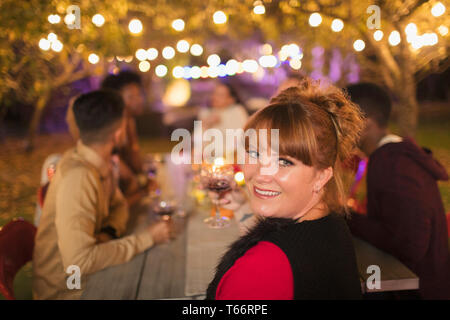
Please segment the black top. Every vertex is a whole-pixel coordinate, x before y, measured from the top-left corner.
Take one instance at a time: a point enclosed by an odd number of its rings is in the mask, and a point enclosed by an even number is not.
[[[294,282],[294,299],[361,299],[361,285],[359,279],[354,249],[350,233],[344,219],[334,214],[319,219],[297,223],[293,219],[275,218],[267,218],[263,219],[245,235],[231,245],[230,249],[223,257],[217,268],[216,276],[210,284],[207,291],[207,299],[214,299],[221,279],[237,260],[260,241],[268,241],[274,243],[286,254],[291,266]]]

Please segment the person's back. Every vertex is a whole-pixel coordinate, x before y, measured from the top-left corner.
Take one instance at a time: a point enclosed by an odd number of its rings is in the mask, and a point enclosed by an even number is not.
[[[65,153],[58,165],[47,194],[39,227],[37,233],[33,255],[33,294],[35,299],[75,299],[80,297],[85,286],[86,275],[110,266],[127,262],[134,256],[156,243],[168,240],[169,231],[164,223],[151,226],[141,232],[118,239],[124,234],[128,217],[128,208],[126,202],[114,181],[111,167],[112,151],[116,144],[120,144],[124,125],[123,116],[123,102],[116,92],[108,91],[96,91],[81,96],[75,101],[74,110],[77,125],[80,129],[80,139],[74,148]],[[70,289],[66,282],[68,275],[78,271],[80,278],[80,286],[74,281],[75,289]]]
[[[422,149],[418,147],[408,138],[400,142],[387,143],[372,153],[369,159],[367,181],[368,207],[367,218],[380,222],[380,228],[353,228],[360,236],[371,238],[372,242],[395,256],[420,277],[420,291],[425,298],[450,298],[450,257],[447,239],[448,235],[443,204],[437,184],[437,180],[445,180],[449,178],[441,165]]]
[[[372,84],[359,84],[348,87],[348,90],[353,101],[360,105],[367,117],[365,130],[360,142],[360,148],[369,157],[367,173],[367,216],[354,213],[349,223],[352,233],[362,238],[396,257],[419,276],[419,290],[422,297],[428,299],[450,299],[450,257],[448,246],[445,213],[440,193],[437,184],[437,180],[447,180],[448,176],[445,170],[431,155],[420,148],[411,140],[389,134],[387,127],[390,111],[390,99],[382,89]]]

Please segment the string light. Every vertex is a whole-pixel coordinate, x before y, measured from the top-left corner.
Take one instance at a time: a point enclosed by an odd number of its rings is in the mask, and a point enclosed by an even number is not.
[[[218,10],[220,11],[216,11],[213,15],[213,20],[215,24],[222,24],[226,23],[227,19],[227,18],[226,14],[222,11]]]
[[[191,77],[191,68],[189,66],[185,66],[183,69],[183,78],[186,79],[190,79]]]
[[[301,68],[302,64],[301,60],[298,58],[294,58],[289,61],[289,63],[290,67],[295,70],[297,70]]]
[[[158,50],[154,48],[149,48],[147,51],[147,59],[150,60],[155,60],[158,56]]]
[[[263,45],[260,50],[260,53],[264,55],[271,55],[273,51],[272,47],[271,45],[266,43],[266,44]]]
[[[144,49],[138,49],[135,54],[136,58],[140,61],[143,61],[147,59],[148,57],[147,51]]]
[[[212,66],[208,68],[208,76],[212,78],[216,78],[219,74],[219,71],[217,66]]]
[[[383,37],[384,34],[383,33],[381,30],[378,30],[374,32],[373,36],[375,40],[376,41],[380,41]]]
[[[211,54],[207,59],[207,63],[212,67],[218,66],[219,65],[221,61],[220,57],[216,54]]]
[[[289,57],[295,57],[299,55],[300,53],[300,49],[298,45],[293,43],[287,46],[286,49],[285,49]]]
[[[185,22],[181,19],[177,19],[172,22],[172,28],[177,31],[179,32],[184,30],[185,26]]]
[[[172,73],[173,76],[178,79],[183,77],[184,73],[184,68],[180,66],[177,66],[173,68]]]
[[[47,37],[47,39],[51,42],[53,42],[57,40],[57,35],[54,33],[49,33]]]
[[[271,55],[264,55],[266,56],[261,56],[259,59],[259,63],[262,67],[267,68],[271,68],[275,67],[278,62],[275,56]]]
[[[434,17],[438,17],[444,14],[446,10],[446,7],[440,2],[438,2],[432,7],[431,12]]]
[[[442,25],[438,27],[438,32],[443,36],[447,35],[449,31],[448,27],[447,27],[443,25]]]
[[[58,40],[56,40],[51,43],[51,49],[56,52],[61,52],[63,48],[63,44]]]
[[[253,13],[257,15],[260,15],[265,14],[265,6],[261,4],[261,2],[259,2],[259,4],[256,5],[253,9]]]
[[[184,40],[181,40],[177,42],[177,46],[176,46],[178,51],[182,53],[184,53],[188,51],[190,46],[188,41]]]
[[[209,68],[205,66],[203,66],[200,68],[201,74],[201,78],[207,78],[208,76],[208,70]]]
[[[48,21],[52,24],[56,24],[60,23],[61,19],[59,15],[57,14],[52,15],[54,14],[48,16]]]
[[[316,27],[320,25],[322,22],[322,18],[320,14],[316,12],[311,14],[309,19],[309,23],[312,27]]]
[[[397,31],[392,31],[389,36],[388,41],[391,46],[395,46],[399,44],[401,42],[400,33]]]
[[[39,48],[43,50],[44,51],[48,51],[50,49],[51,43],[50,41],[44,38],[41,38],[39,42]]]
[[[336,32],[340,32],[343,29],[344,25],[343,21],[340,19],[334,19],[332,22],[331,27],[332,31]]]
[[[201,45],[197,44],[193,44],[190,49],[190,53],[195,56],[199,56],[203,53],[203,49]]]
[[[164,65],[158,65],[155,69],[155,74],[159,77],[164,77],[167,73],[167,67]]]
[[[411,43],[413,40],[417,35],[417,26],[413,23],[409,23],[405,28],[405,32],[407,36],[407,42]]]
[[[191,76],[193,79],[197,79],[200,78],[201,74],[201,70],[200,67],[196,66],[195,66],[191,68]]]
[[[258,69],[258,64],[255,60],[249,59],[245,60],[244,61],[242,64],[244,71],[251,73],[253,73],[257,71]]]
[[[75,22],[76,18],[74,14],[70,13],[71,14],[66,15],[64,19],[64,21],[67,25],[71,25]]]
[[[129,24],[128,26],[129,30],[132,34],[136,35],[142,32],[143,28],[142,22],[138,19],[132,19]]]
[[[363,50],[364,50],[365,46],[365,42],[363,40],[359,39],[357,40],[353,43],[353,47],[355,51],[359,52]]]
[[[147,61],[141,61],[139,64],[139,70],[142,72],[147,72],[149,71],[151,66],[149,62]]]
[[[89,63],[93,64],[97,64],[98,63],[100,59],[98,55],[94,53],[91,53],[88,57],[88,59]]]
[[[239,64],[236,60],[232,59],[228,60],[225,66],[227,74],[230,76],[236,74],[239,68]]]
[[[168,46],[167,46],[163,49],[162,54],[162,55],[165,59],[169,60],[172,59],[175,55],[175,51],[172,47]]]
[[[92,20],[93,24],[97,26],[98,27],[102,27],[105,22],[105,17],[104,19],[103,15],[99,14],[95,14],[92,18]]]

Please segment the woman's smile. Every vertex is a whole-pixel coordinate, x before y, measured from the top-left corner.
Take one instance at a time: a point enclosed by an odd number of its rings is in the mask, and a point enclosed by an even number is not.
[[[254,195],[257,197],[261,199],[271,199],[277,197],[282,193],[277,191],[265,189],[263,189],[255,186],[253,187]]]

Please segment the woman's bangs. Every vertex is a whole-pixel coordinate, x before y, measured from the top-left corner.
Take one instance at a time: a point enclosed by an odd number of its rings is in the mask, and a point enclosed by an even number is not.
[[[258,144],[254,147],[260,147],[260,139],[266,135],[259,130],[266,130],[268,148],[272,148],[273,139],[276,139],[272,130],[278,130],[278,152],[280,156],[288,156],[298,160],[308,166],[312,166],[317,143],[315,137],[311,124],[306,117],[306,113],[299,104],[273,104],[254,114],[249,120],[245,128],[246,133],[253,129],[253,134],[245,135],[245,147],[248,152],[250,142]],[[251,137],[256,133],[256,138],[251,139]],[[275,144],[273,148],[276,149]]]

